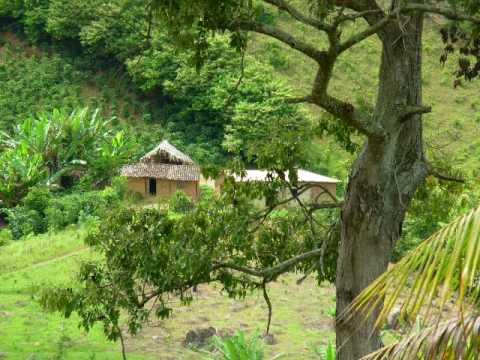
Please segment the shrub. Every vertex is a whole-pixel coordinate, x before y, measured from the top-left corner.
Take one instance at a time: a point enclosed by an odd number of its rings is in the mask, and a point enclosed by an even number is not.
[[[7,209],[6,212],[13,239],[18,239],[31,233],[35,234],[44,233],[47,229],[47,223],[45,217],[45,211],[49,202],[52,198],[52,195],[48,189],[44,187],[33,187],[21,202],[21,204],[12,209]]]
[[[8,244],[12,239],[12,234],[10,230],[8,229],[1,229],[0,232],[0,246],[4,246]]]
[[[109,187],[103,190],[77,193],[66,195],[59,197],[55,197],[46,189],[35,188],[22,200],[21,204],[11,209],[6,210],[7,217],[12,235],[13,239],[19,239],[30,234],[37,234],[46,232],[48,229],[57,230],[61,229],[70,224],[82,223],[101,216],[112,206],[121,200],[121,193],[118,188],[116,189]]]
[[[186,213],[193,209],[194,205],[193,202],[184,192],[180,191],[176,191],[171,197],[169,201],[169,206],[172,211],[179,213]]]
[[[263,351],[259,340],[260,338],[258,332],[253,335],[250,340],[247,340],[243,332],[239,331],[234,336],[223,339],[216,336],[213,340],[214,348],[221,354],[214,359],[229,360],[260,360],[264,359]]]
[[[317,355],[320,360],[335,360],[336,358],[336,351],[334,346],[329,342],[327,346],[317,347],[319,346],[312,346],[312,351],[313,351],[315,355]]]
[[[44,218],[40,215],[38,211],[22,206],[18,206],[14,208],[6,210],[7,216],[8,221],[12,236],[12,238],[16,240],[33,233],[33,234],[37,234],[45,231],[46,230]]]
[[[215,194],[214,189],[211,187],[207,185],[201,185],[200,188],[200,193],[199,200],[198,198],[199,203],[203,203],[206,204],[211,201]]]

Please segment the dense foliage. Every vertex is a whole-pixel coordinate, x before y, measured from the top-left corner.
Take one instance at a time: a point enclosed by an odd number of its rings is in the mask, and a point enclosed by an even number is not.
[[[67,225],[81,223],[94,218],[100,218],[113,206],[121,201],[122,197],[122,191],[120,186],[115,188],[108,187],[100,191],[77,192],[61,196],[52,193],[48,188],[42,187],[34,187],[28,194],[15,208],[5,209],[9,226],[13,239],[18,239],[31,234],[39,234],[47,232],[49,230],[59,230],[65,228]]]
[[[68,179],[67,186],[71,186],[74,180],[88,184],[86,188],[94,187],[108,182],[119,169],[120,165],[128,161],[132,155],[132,144],[125,136],[123,131],[112,129],[110,122],[100,117],[98,111],[91,111],[84,109],[69,113],[62,110],[54,110],[50,113],[40,113],[33,117],[28,118],[14,128],[11,135],[4,133],[0,133],[0,144],[2,151],[0,155],[0,162],[5,165],[0,170],[0,200],[3,206],[9,207],[16,204],[28,191],[31,186],[39,184],[52,185],[58,183],[62,184],[61,179]]]
[[[286,87],[274,79],[272,68],[262,64],[250,56],[243,56],[231,48],[227,37],[208,37],[209,48],[202,55],[204,65],[198,72],[191,66],[198,53],[190,50],[179,50],[173,45],[179,45],[159,26],[149,26],[150,19],[141,0],[89,1],[72,1],[67,4],[63,1],[49,0],[38,3],[19,2],[14,5],[0,4],[0,15],[15,18],[17,25],[21,23],[23,33],[31,42],[52,44],[57,47],[61,45],[77,58],[84,59],[71,69],[85,74],[97,70],[107,71],[112,66],[128,80],[126,85],[134,94],[123,97],[119,92],[102,94],[100,101],[93,97],[87,101],[97,107],[102,105],[102,111],[127,119],[138,117],[144,121],[149,128],[153,122],[163,127],[163,134],[158,134],[155,141],[143,128],[140,132],[142,146],[148,149],[166,135],[202,164],[221,163],[226,154],[222,146],[225,128],[243,109],[241,103],[266,101],[271,92]],[[30,110],[36,100],[22,88],[33,88],[28,84],[15,87],[26,100],[21,105]],[[14,119],[23,113],[10,106],[5,111],[8,119]],[[57,81],[39,76],[39,81],[44,88]],[[59,103],[49,96],[44,101],[47,107]],[[81,96],[69,96],[73,103],[85,103]],[[14,67],[9,71],[21,76]],[[85,76],[74,80],[85,81]],[[45,58],[41,63],[50,64]],[[186,38],[194,35],[186,33]],[[71,91],[67,87],[61,91]]]

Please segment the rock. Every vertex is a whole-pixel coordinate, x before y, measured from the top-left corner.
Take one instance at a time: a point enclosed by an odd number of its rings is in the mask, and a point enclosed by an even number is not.
[[[264,342],[268,345],[273,345],[277,344],[277,340],[275,338],[273,334],[265,334],[263,338]]]
[[[206,345],[209,339],[217,334],[216,328],[211,327],[206,328],[201,328],[193,330],[188,331],[184,340],[182,344],[186,347],[202,347]]]
[[[151,338],[155,341],[158,341],[162,338],[160,336],[156,335]]]

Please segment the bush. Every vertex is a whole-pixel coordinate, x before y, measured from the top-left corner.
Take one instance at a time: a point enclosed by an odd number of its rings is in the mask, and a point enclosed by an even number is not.
[[[169,202],[169,206],[172,211],[183,214],[188,212],[192,210],[194,206],[193,202],[184,192],[180,191],[176,191],[171,197]]]
[[[45,211],[49,202],[52,198],[52,195],[48,189],[43,187],[33,187],[21,202],[21,204],[12,209],[7,209],[6,212],[11,232],[13,239],[18,239],[31,233],[35,234],[44,233],[47,229],[47,223],[45,217]]]
[[[113,188],[109,187],[101,191],[95,191],[80,193],[75,193],[54,199],[50,202],[49,207],[45,210],[48,226],[50,229],[60,229],[70,224],[75,224],[80,222],[84,219],[89,216],[99,217],[104,214],[107,210],[121,199],[118,193]]]
[[[336,351],[334,346],[333,344],[329,342],[327,346],[323,347],[312,346],[312,351],[313,351],[315,355],[317,355],[320,360],[335,360],[336,358]]]
[[[8,221],[12,236],[12,238],[16,240],[33,233],[34,234],[43,233],[46,229],[44,218],[40,215],[38,211],[22,206],[18,206],[14,208],[6,210],[7,216]]]
[[[12,234],[10,230],[8,229],[1,229],[0,232],[0,246],[4,246],[8,244],[12,239]]]
[[[257,333],[252,336],[250,340],[245,339],[245,336],[243,332],[239,331],[234,336],[223,339],[216,336],[213,341],[215,349],[221,354],[214,359],[229,360],[260,360],[264,359],[263,351],[261,347],[259,334]]]
[[[211,186],[205,185],[201,185],[200,188],[200,193],[199,200],[198,198],[199,203],[204,203],[206,204],[211,201],[215,194],[214,190]]]
[[[117,189],[109,187],[103,190],[69,194],[59,197],[55,197],[46,189],[35,188],[22,200],[21,204],[11,209],[6,209],[7,217],[12,235],[13,239],[19,239],[30,234],[37,234],[44,233],[48,230],[58,230],[66,227],[67,225],[80,223],[91,220],[91,218],[100,217],[112,206],[121,201],[121,192]]]

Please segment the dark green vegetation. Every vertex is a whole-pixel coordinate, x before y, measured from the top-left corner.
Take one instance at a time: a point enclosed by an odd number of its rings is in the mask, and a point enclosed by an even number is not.
[[[183,301],[191,301],[190,288],[198,283],[219,281],[230,296],[243,296],[251,289],[261,289],[287,269],[316,274],[319,280],[335,280],[337,212],[320,216],[313,207],[297,211],[275,211],[277,190],[287,186],[293,195],[299,191],[294,176],[290,184],[275,180],[270,186],[247,189],[228,188],[223,198],[205,200],[195,207],[179,195],[170,202],[171,211],[119,209],[114,215],[104,215],[104,202],[119,202],[97,190],[107,185],[120,164],[135,158],[166,136],[204,165],[226,164],[238,171],[252,164],[281,174],[300,165],[346,180],[349,165],[369,137],[362,154],[376,152],[369,163],[361,154],[354,178],[343,214],[343,244],[379,237],[378,241],[401,237],[393,257],[397,258],[443,224],[478,201],[478,171],[480,167],[478,83],[458,82],[453,90],[458,53],[449,56],[443,69],[437,65],[444,47],[437,33],[443,22],[428,17],[424,29],[414,22],[401,31],[423,31],[423,43],[415,43],[415,52],[424,51],[424,74],[405,72],[397,82],[378,77],[382,45],[376,37],[365,39],[348,52],[329,54],[335,66],[334,74],[317,72],[317,66],[334,69],[322,56],[299,56],[271,38],[243,33],[243,28],[272,36],[271,27],[284,29],[301,41],[288,44],[297,49],[305,42],[336,50],[336,28],[326,28],[331,36],[316,32],[281,5],[283,1],[267,1],[272,7],[232,0],[217,9],[216,2],[206,0],[194,5],[180,0],[172,13],[171,2],[155,1],[155,12],[141,0],[77,1],[44,0],[36,3],[0,1],[0,15],[5,25],[1,45],[0,87],[2,144],[2,162],[10,164],[0,174],[0,197],[9,214],[10,228],[15,238],[101,217],[105,222],[100,233],[93,231],[88,240],[112,261],[88,261],[80,267],[81,283],[65,291],[65,285],[43,296],[45,306],[67,313],[78,311],[87,329],[97,321],[104,322],[107,337],[117,338],[124,319],[134,334],[146,319],[145,306],[149,299],[158,299],[157,316],[171,315],[166,299],[172,291],[179,292]],[[329,83],[329,95],[340,97],[355,105],[355,113],[371,116],[380,122],[400,117],[409,134],[400,134],[403,125],[393,124],[385,137],[341,111],[350,107],[331,106],[320,85]],[[423,130],[416,109],[404,116],[392,99],[402,104],[404,97],[418,105],[433,105],[434,112],[424,115]],[[296,2],[301,10],[328,22],[336,15],[335,6],[306,9]],[[285,101],[294,95],[309,93],[316,76],[315,93],[305,107]],[[364,23],[346,21],[341,33],[344,39],[366,27]],[[375,257],[378,246],[360,248],[368,259],[391,259],[390,248]],[[39,190],[32,186],[56,184],[59,178],[59,190],[36,201]],[[452,184],[438,179],[440,173],[465,177],[468,184]],[[266,198],[267,214],[249,206],[250,198]],[[376,222],[383,235],[362,233],[362,225]],[[402,59],[403,49],[389,49],[384,38],[383,50],[393,59]],[[308,262],[284,263],[289,258],[306,251]],[[129,279],[118,271],[129,257],[138,261],[128,262]],[[417,91],[421,82],[425,90],[422,97],[402,90]],[[58,130],[40,141],[47,126]],[[150,293],[139,292],[138,283],[155,290]],[[93,118],[99,121],[91,132],[86,125]],[[248,22],[228,23],[239,14]],[[199,12],[204,13],[207,21],[196,21]],[[401,37],[397,29],[384,36]],[[409,166],[416,156],[422,166]],[[126,241],[120,245],[114,239],[117,234]],[[380,218],[373,220],[364,216],[378,213]],[[120,318],[120,309],[127,312],[127,319]],[[364,269],[341,272],[355,275]],[[125,245],[135,235],[132,248]],[[374,106],[380,82],[379,102]],[[403,223],[405,208],[410,204],[406,219]],[[402,78],[412,80],[402,87]],[[447,40],[456,35],[451,28]],[[212,30],[223,30],[213,38]],[[344,261],[361,265],[366,261]],[[372,23],[374,14],[364,18]],[[223,33],[228,24],[232,32]],[[383,68],[383,76],[392,69]],[[154,244],[154,252],[145,244]],[[363,205],[354,204],[361,197]],[[94,306],[101,300],[104,307]]]

